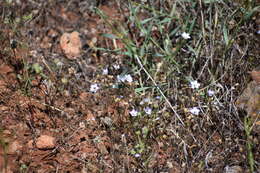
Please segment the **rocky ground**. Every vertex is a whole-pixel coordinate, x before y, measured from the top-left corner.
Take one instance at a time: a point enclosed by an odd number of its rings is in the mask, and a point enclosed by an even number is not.
[[[223,7],[228,10],[238,9],[239,3],[211,4],[203,1],[203,6],[195,2],[180,3],[176,0],[176,16],[181,16],[188,12],[186,8],[190,8],[191,18],[185,24],[184,17],[177,18],[161,29],[150,29],[154,44],[164,48],[163,33],[168,33],[169,27],[178,28],[177,20],[184,25],[192,26],[192,20],[195,28],[191,36],[187,33],[172,38],[173,46],[169,49],[176,60],[162,58],[160,49],[155,48],[145,52],[146,48],[151,46],[148,38],[142,35],[135,25],[130,22],[129,16],[133,13],[128,6],[130,2],[114,0],[104,1],[59,0],[37,1],[29,0],[21,1],[3,0],[0,4],[0,114],[0,171],[8,173],[24,172],[32,173],[71,172],[91,173],[106,172],[156,172],[160,173],[199,172],[224,172],[228,173],[259,172],[260,168],[259,131],[255,130],[255,126],[259,125],[259,93],[256,88],[240,97],[242,91],[252,79],[248,73],[257,67],[260,63],[257,13],[254,12],[250,19],[239,23],[241,16],[237,15],[229,21],[227,31],[221,29],[222,35],[218,35],[218,30],[211,31],[207,30],[207,17],[214,14],[217,21],[216,13],[210,14],[206,9]],[[244,119],[247,113],[254,116],[254,129],[246,136]],[[154,11],[150,10],[149,2],[140,7],[139,18],[148,19]],[[155,9],[169,9],[171,2],[153,1]],[[259,87],[259,73],[256,69],[253,75],[254,84],[247,86]],[[241,29],[229,43],[227,34],[231,37],[237,23]],[[144,49],[145,54],[140,51],[141,60],[133,58],[136,52]],[[249,151],[253,154],[253,169],[250,165]],[[165,15],[160,15],[158,21],[164,21]],[[205,19],[205,31],[200,28]],[[160,86],[162,92],[158,91],[154,82]],[[136,6],[143,1],[132,2]],[[206,37],[200,37],[199,32],[204,33]],[[215,36],[213,43],[209,33]],[[126,37],[122,36],[128,27]],[[189,60],[192,56],[198,58]],[[236,108],[244,108],[246,112],[242,110]],[[121,28],[124,23],[125,30]]]

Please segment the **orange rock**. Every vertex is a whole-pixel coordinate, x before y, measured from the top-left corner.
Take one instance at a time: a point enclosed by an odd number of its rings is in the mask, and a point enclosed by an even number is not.
[[[256,81],[259,85],[260,83],[260,69],[258,70],[254,70],[250,72],[250,74],[254,81]]]
[[[174,162],[167,162],[167,164],[170,168],[170,172],[168,173],[181,173],[182,172],[181,169],[180,165],[176,162],[172,161]]]
[[[78,32],[75,31],[71,33],[65,33],[61,36],[60,41],[60,45],[63,51],[69,59],[74,59],[79,56],[81,51],[82,45]]]
[[[250,72],[253,81],[249,82],[246,88],[237,100],[236,102],[236,106],[239,108],[246,110],[247,114],[252,117],[252,118],[257,120],[259,118],[260,112],[260,69],[257,69]]]
[[[237,107],[241,108],[246,110],[248,114],[251,114],[255,112],[260,111],[260,88],[255,81],[253,81],[248,84],[246,89],[245,89],[237,100],[236,103]]]
[[[92,125],[97,125],[97,124],[94,114],[90,111],[88,109],[86,116],[85,114],[87,123],[91,124]]]
[[[22,144],[21,146],[18,141],[13,141],[8,148],[7,154],[14,154],[22,148]]]
[[[223,169],[226,170],[223,172],[228,173],[241,173],[245,171],[241,168],[243,167],[237,166],[230,166],[232,167],[227,166]]]
[[[83,101],[87,101],[87,99],[92,95],[87,92],[82,92],[79,97],[81,97],[79,98]]]
[[[5,106],[0,106],[0,111],[6,111],[10,108],[9,107]]]
[[[42,40],[42,41],[40,45],[40,47],[46,49],[51,47],[50,38],[47,36],[45,36]]]
[[[5,88],[6,84],[7,85],[5,81],[4,80],[0,80],[0,88]]]
[[[0,74],[6,74],[12,72],[13,72],[13,70],[10,66],[6,65],[1,65],[0,68]]]
[[[36,141],[36,147],[40,149],[51,149],[55,147],[55,138],[51,136],[45,135],[41,135]]]
[[[32,149],[33,147],[33,140],[29,140],[31,141],[28,141],[27,146],[28,148]]]

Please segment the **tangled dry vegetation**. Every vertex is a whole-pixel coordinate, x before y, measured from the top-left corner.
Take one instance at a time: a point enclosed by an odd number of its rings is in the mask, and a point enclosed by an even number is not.
[[[45,1],[37,0],[1,0],[0,5],[0,129],[0,171],[5,172],[125,172],[156,172],[160,173],[199,172],[224,172],[229,173],[260,172],[259,119],[260,100],[259,85],[259,68],[260,64],[259,49],[259,5],[257,1],[233,1],[211,0],[188,1],[175,0],[133,1],[113,0],[109,1],[101,0],[70,0]]]

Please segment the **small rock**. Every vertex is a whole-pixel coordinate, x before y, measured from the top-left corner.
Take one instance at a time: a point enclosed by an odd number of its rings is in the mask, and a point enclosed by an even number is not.
[[[6,65],[1,65],[0,68],[0,74],[6,75],[5,74],[13,72],[13,70],[10,66]]]
[[[87,101],[89,99],[87,98],[91,98],[89,97],[92,95],[87,92],[82,92],[79,97],[81,97],[79,98],[83,101]]]
[[[55,138],[51,136],[45,135],[41,135],[36,141],[36,147],[40,149],[51,149],[55,147]]]
[[[226,166],[224,169],[224,173],[242,173],[243,171],[243,169],[239,166]]]
[[[0,111],[6,111],[10,108],[9,107],[5,106],[0,106]]]
[[[5,135],[12,135],[12,132],[9,130],[3,130],[2,134],[3,133]]]
[[[86,117],[85,120],[86,120],[88,124],[94,125],[98,125],[97,124],[94,114],[90,111],[88,110],[86,115],[84,116]]]
[[[103,142],[99,142],[97,145],[97,148],[100,150],[101,154],[105,154],[104,155],[109,153],[106,147]]]
[[[31,141],[28,141],[27,146],[28,148],[32,149],[33,147],[33,140],[29,140]]]
[[[46,49],[51,47],[52,46],[50,38],[47,36],[45,36],[42,40],[41,44],[40,45],[41,48]]]
[[[69,59],[74,59],[80,55],[81,47],[82,49],[82,44],[79,35],[79,33],[75,31],[71,33],[65,33],[61,36],[60,41],[60,45],[63,51]]]
[[[5,81],[4,80],[0,80],[0,89],[2,90],[6,89],[6,85],[7,85]]]
[[[244,109],[250,117],[251,117],[253,122],[256,121],[256,122],[258,121],[257,119],[260,112],[260,67],[258,67],[250,73],[253,80],[247,84],[247,86],[239,97],[236,102],[236,106],[241,109]],[[256,125],[252,130],[258,132],[260,128],[259,125],[260,123],[256,123],[257,127]]]
[[[22,144],[21,146],[18,141],[13,141],[8,148],[8,149],[7,153],[10,154],[14,154],[22,148]]]
[[[48,32],[48,36],[53,38],[57,36],[58,36],[58,32],[56,30],[52,29],[51,28]]]
[[[182,172],[181,169],[180,165],[176,162],[167,162],[167,164],[170,169],[169,173],[181,173]]]

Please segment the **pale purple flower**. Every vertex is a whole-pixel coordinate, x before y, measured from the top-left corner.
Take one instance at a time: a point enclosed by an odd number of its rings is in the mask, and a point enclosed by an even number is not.
[[[129,74],[125,75],[119,75],[117,76],[117,80],[120,82],[125,82],[126,81],[130,83],[133,82],[132,76]]]
[[[127,82],[131,83],[132,81],[133,83],[133,80],[130,74],[127,74],[129,75],[125,75],[127,76],[125,77]]]
[[[145,113],[149,115],[151,115],[152,111],[153,110],[149,107],[145,107],[147,108],[144,108]]]
[[[116,64],[113,65],[114,69],[119,70],[120,69],[120,65]]]
[[[107,75],[108,73],[108,69],[106,68],[104,69],[103,69],[102,73],[103,75]]]
[[[137,158],[141,156],[140,154],[136,153],[134,156]]]
[[[117,79],[119,82],[124,82],[125,80],[124,76],[119,75],[118,74]]]
[[[146,103],[149,103],[150,102],[150,98],[145,98],[139,103],[142,105]]]
[[[161,96],[156,96],[155,99],[160,100],[161,98]]]
[[[96,84],[92,84],[90,87],[90,92],[96,93],[99,89],[99,86]]]
[[[185,39],[186,39],[186,40],[191,38],[189,33],[184,32],[180,35]]]
[[[214,95],[216,93],[212,90],[208,90],[207,94],[208,92],[208,96],[210,96],[210,97]]]
[[[194,81],[190,81],[190,87],[193,89],[198,89],[200,87],[200,83],[198,83],[195,79]]]
[[[200,111],[201,110],[196,107],[194,107],[189,109],[190,113],[191,113],[195,115],[199,115]]]
[[[136,116],[138,115],[138,111],[137,111],[134,109],[129,112],[131,116],[135,117]]]

